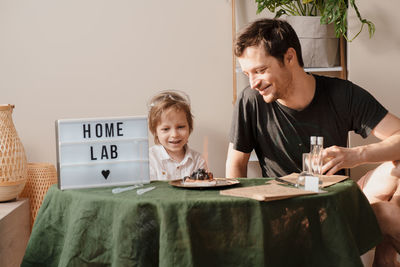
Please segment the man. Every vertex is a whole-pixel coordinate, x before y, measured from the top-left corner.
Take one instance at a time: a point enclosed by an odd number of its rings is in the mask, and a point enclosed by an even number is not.
[[[359,183],[373,207],[385,238],[384,242],[377,247],[375,262],[377,266],[395,266],[396,249],[400,251],[400,169],[398,162],[400,158],[400,119],[390,113],[365,90],[348,81],[309,74],[304,71],[300,45],[297,35],[289,24],[281,20],[263,19],[254,22],[240,33],[235,43],[235,52],[244,74],[248,76],[250,86],[242,91],[235,106],[230,136],[230,142],[226,165],[226,177],[246,177],[248,160],[252,149],[256,152],[264,177],[281,176],[301,171],[302,153],[309,152],[310,136],[323,136],[326,149],[322,152],[324,160],[323,172],[329,175],[366,163],[382,163],[379,167],[365,175]],[[349,131],[354,131],[366,138],[370,133],[382,140],[378,143],[351,148],[346,148]]]

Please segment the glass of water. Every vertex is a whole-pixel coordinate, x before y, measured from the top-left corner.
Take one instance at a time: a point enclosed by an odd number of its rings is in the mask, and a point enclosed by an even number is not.
[[[304,187],[305,183],[305,177],[307,176],[311,176],[312,174],[312,163],[311,154],[309,153],[303,153],[302,156],[302,172],[298,175],[296,186],[299,187]]]

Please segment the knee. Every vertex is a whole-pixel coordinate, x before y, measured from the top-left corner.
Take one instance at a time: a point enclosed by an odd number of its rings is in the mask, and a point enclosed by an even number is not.
[[[377,167],[379,175],[386,175],[388,174],[394,178],[400,178],[400,160],[395,160],[397,161],[388,161],[383,163],[379,166]]]
[[[392,162],[393,166],[390,174],[395,177],[400,178],[400,161],[398,160]]]

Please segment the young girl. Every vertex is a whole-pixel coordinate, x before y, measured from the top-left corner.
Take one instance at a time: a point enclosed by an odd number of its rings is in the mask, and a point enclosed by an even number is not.
[[[188,96],[182,92],[176,91],[163,91],[153,97],[150,102],[150,109],[148,118],[149,124],[149,128],[154,137],[154,141],[156,145],[152,146],[149,150],[150,170],[150,180],[167,180],[180,179],[186,176],[190,176],[190,174],[200,168],[207,169],[206,163],[201,154],[189,148],[187,144],[190,135],[193,129],[193,116],[190,109],[190,101]]]

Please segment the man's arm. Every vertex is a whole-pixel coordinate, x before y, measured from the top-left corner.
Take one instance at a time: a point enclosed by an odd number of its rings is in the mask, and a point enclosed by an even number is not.
[[[346,148],[334,146],[324,149],[323,154],[323,158],[329,158],[330,160],[323,166],[323,172],[329,171],[326,173],[329,175],[333,174],[339,170],[345,168],[350,168],[367,163],[375,163],[400,160],[400,119],[389,112],[377,125],[372,132],[373,135],[382,140],[381,142],[371,144],[352,148]]]
[[[250,154],[251,153],[244,153],[234,149],[232,143],[229,144],[227,159],[226,164],[226,177],[229,178],[236,178],[247,177],[247,165],[249,160]]]

